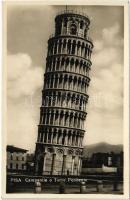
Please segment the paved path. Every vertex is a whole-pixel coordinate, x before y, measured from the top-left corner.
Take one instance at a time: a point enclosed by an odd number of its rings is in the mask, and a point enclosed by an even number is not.
[[[113,191],[113,186],[109,184],[105,184],[103,187],[103,188],[102,192],[97,192],[96,185],[92,184],[88,184],[86,187],[86,194],[123,194],[123,185],[121,184],[118,185],[118,191]],[[47,185],[43,186],[42,191],[42,192],[40,193],[45,194],[43,193],[48,194],[46,193],[51,194],[59,194],[59,185],[55,185],[57,184],[53,185]],[[66,185],[66,194],[80,194],[80,186],[78,185]],[[15,188],[15,193],[34,193],[34,188],[30,187],[30,188],[25,187],[21,188],[21,187],[19,188]]]

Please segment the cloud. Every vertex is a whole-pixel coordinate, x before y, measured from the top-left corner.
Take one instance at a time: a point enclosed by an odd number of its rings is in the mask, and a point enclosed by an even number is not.
[[[115,23],[113,26],[108,28],[109,27],[102,29],[101,35],[101,39],[100,40],[96,40],[95,43],[95,51],[99,51],[103,49],[103,48],[107,48],[108,50],[108,46],[111,50],[111,48],[122,47],[123,45],[123,39],[120,35],[120,27],[119,23]]]
[[[8,80],[7,84],[8,106],[8,143],[25,148],[31,148],[31,141],[33,144],[36,140],[37,132],[37,127],[39,116],[39,104],[38,100],[40,99],[41,101],[39,94],[42,88],[43,80],[43,71],[41,67],[39,66],[34,66],[30,56],[27,54],[23,54],[19,53],[14,55],[9,55],[7,59],[7,68]]]
[[[88,133],[85,137],[84,142],[88,142],[93,143],[97,141],[106,141],[114,144],[117,143],[122,143],[123,129],[122,130],[123,122],[123,64],[123,40],[120,36],[120,26],[116,22],[114,26],[107,28],[102,29],[102,37],[98,40],[95,41],[94,46],[95,46],[92,58],[93,63],[91,73],[91,80],[90,84],[89,93],[88,115],[85,127],[87,131],[88,129]]]
[[[120,29],[118,24],[116,23],[114,26],[107,29],[103,29],[102,32],[102,36],[101,40],[97,41],[96,40],[97,48],[95,45],[95,49],[93,57],[93,61],[91,77],[90,94],[90,98],[92,97],[91,96],[99,94],[102,95],[106,104],[103,105],[101,104],[102,109],[105,106],[109,107],[104,109],[108,109],[108,113],[112,107],[114,110],[120,106],[122,105],[123,97],[122,98],[123,88],[123,46],[120,46],[119,42],[120,38],[118,35]],[[118,44],[119,45],[115,46],[113,44],[115,40],[116,40]],[[109,46],[107,46],[107,43],[109,39]],[[109,35],[108,40],[107,39],[107,34]],[[102,42],[102,45],[98,45],[101,44]]]
[[[123,39],[119,36],[120,28],[119,24],[117,22],[116,24],[108,29],[109,28],[104,28],[102,32],[103,41],[105,41],[105,45],[109,46],[113,45],[111,46],[118,46],[122,45]]]
[[[9,55],[7,61],[7,65],[8,65],[7,69],[8,77],[8,94],[9,98],[20,98],[20,96],[26,96],[30,95],[34,92],[40,87],[43,80],[43,71],[41,67],[37,66],[33,66],[31,58],[26,54],[18,54],[14,55]]]

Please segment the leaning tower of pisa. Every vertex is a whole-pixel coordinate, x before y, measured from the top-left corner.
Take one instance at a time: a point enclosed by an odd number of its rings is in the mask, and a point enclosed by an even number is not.
[[[88,99],[87,90],[90,82],[89,73],[91,66],[91,56],[93,45],[92,40],[88,37],[88,33],[90,22],[89,18],[87,16],[69,11],[66,11],[56,16],[55,21],[55,34],[50,37],[48,41],[48,52],[46,60],[46,70],[44,76],[44,85],[42,93],[42,104],[40,110],[40,121],[38,127],[38,134],[35,153],[35,171],[37,175],[80,175],[81,170],[83,145],[82,144],[85,132],[84,127],[84,123],[87,115],[86,106]]]

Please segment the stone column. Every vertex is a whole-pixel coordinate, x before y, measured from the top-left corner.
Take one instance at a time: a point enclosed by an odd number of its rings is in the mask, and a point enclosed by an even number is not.
[[[84,67],[82,62],[81,67],[81,74],[84,74],[83,67]]]
[[[57,80],[58,78],[57,83],[57,88],[59,88],[60,80],[60,76],[58,74]]]
[[[60,174],[65,175],[66,173],[66,156],[68,155],[63,155],[63,160],[62,169],[62,173]]]
[[[55,106],[57,106],[57,99],[58,97],[56,93],[55,100]]]
[[[88,48],[88,59],[90,59],[90,45]]]
[[[57,136],[56,140],[57,138],[56,143],[59,144],[59,132],[57,132]]]
[[[80,44],[79,49],[79,56],[81,56],[81,52],[82,48]]]
[[[79,130],[81,126],[81,119],[80,117],[78,122],[79,124]]]
[[[59,139],[59,144],[62,144],[62,140],[63,134],[62,131]]]
[[[47,122],[47,112],[43,113],[45,114],[45,123],[44,123],[46,126]]]
[[[81,135],[79,138],[79,146],[81,146]]]
[[[63,54],[65,54],[66,46],[65,42],[64,44],[63,42]]]
[[[75,129],[77,126],[77,116],[75,116],[74,125]]]
[[[42,141],[44,144],[45,133],[41,133],[43,134],[43,138]]]
[[[71,145],[74,146],[74,134],[72,134],[72,141]]]
[[[80,175],[81,167],[81,158],[79,156],[78,165],[78,174],[76,175]]]
[[[52,136],[53,134],[52,138],[52,142],[54,145],[55,141],[55,132],[53,130],[53,132]]]
[[[66,82],[67,81],[65,77],[64,78],[64,82],[63,87],[65,90]]]
[[[54,112],[54,120],[53,124],[56,125],[56,119],[57,115],[56,117],[56,112]]]
[[[87,83],[85,83],[85,93],[87,93]]]
[[[58,66],[57,70],[59,70],[61,67],[61,59],[59,59],[59,61],[57,65]]]
[[[70,118],[69,123],[70,121],[69,126],[72,127],[73,117],[73,115],[70,115]]]
[[[55,168],[55,164],[56,154],[54,153],[53,152],[52,159],[51,171],[51,175],[52,175],[56,174],[54,172]]]
[[[81,44],[81,46],[80,49],[81,47],[80,55],[82,58],[83,49]]]
[[[72,54],[72,41],[70,44],[70,54]]]
[[[76,133],[75,145],[78,146],[78,135]]]
[[[42,113],[41,124],[43,124],[44,118],[44,112],[42,110]]]
[[[83,137],[81,137],[81,147],[82,145]]]
[[[80,134],[78,134],[77,145],[78,146],[79,146],[80,140]]]
[[[54,143],[57,144],[58,134],[56,131],[55,139]]]
[[[69,59],[68,68],[69,73],[70,72],[70,68],[71,62]],[[68,77],[68,79],[69,79],[69,78]]]
[[[70,90],[74,90],[73,89],[74,80],[73,77],[72,77],[70,85]],[[72,107],[72,106],[71,105],[71,107]]]
[[[79,136],[77,133],[76,140],[76,146],[78,146]]]
[[[61,26],[61,34],[64,34],[64,21],[62,21]]]
[[[64,82],[64,75],[63,75],[61,84],[61,88],[63,88]],[[64,69],[64,64],[63,67]],[[65,63],[65,62],[64,61],[64,63]]]
[[[47,136],[46,143],[48,143],[48,136],[49,132],[47,130]]]
[[[50,126],[51,114],[52,114],[49,110],[48,115],[48,123]]]
[[[51,80],[52,76],[48,77],[48,88],[51,88]]]
[[[51,145],[53,142],[53,131],[51,134]]]
[[[59,97],[57,93],[57,98],[56,105],[59,106],[59,103],[58,105],[59,101]]]
[[[80,125],[81,129],[83,129],[83,125],[82,127],[83,123],[83,118],[81,118],[81,124]]]
[[[62,53],[61,52],[61,49],[62,43],[60,41],[59,45],[58,54]]]
[[[65,50],[65,54],[67,54],[67,41],[66,39]]]
[[[58,113],[57,124],[59,127],[60,117],[60,113]]]
[[[77,55],[77,43],[75,46],[75,55]]]
[[[78,27],[77,33],[80,33],[79,35],[81,38],[80,28],[80,23],[78,21],[78,24],[77,29]]]
[[[73,175],[74,166],[75,156],[72,156],[72,160],[71,171],[71,175]]]
[[[74,125],[75,120],[75,116],[73,115],[72,127],[76,128],[75,127],[75,123]]]
[[[56,55],[58,52],[58,44],[60,43],[56,43]]]
[[[72,138],[72,134],[71,132],[70,141],[70,145],[72,145],[72,144],[73,140],[72,142],[73,136]]]
[[[66,122],[65,124],[66,120],[66,113],[64,113],[63,118],[63,126],[66,126]]]
[[[53,53],[54,55],[55,47],[55,43],[54,41],[53,48]]]
[[[88,60],[89,58],[89,50],[87,45],[86,51],[87,53],[86,54]]]
[[[66,126],[69,126],[69,122],[70,114],[69,112],[67,118],[66,122]]]
[[[39,141],[43,142],[43,132],[41,132],[41,140]]]
[[[46,152],[44,152],[43,155],[43,176],[45,174],[46,166]]]
[[[69,30],[68,21],[67,24],[67,36],[69,34]]]
[[[63,53],[63,41],[61,41],[61,52],[59,53]]]
[[[67,77],[66,88],[68,91],[69,87],[69,77]]]
[[[56,58],[55,61],[55,72],[57,70],[58,60],[58,58]]]
[[[85,57],[85,45],[84,48],[84,52],[83,57]]]
[[[55,83],[56,79],[55,74],[53,77],[52,88],[54,88]]]
[[[82,164],[82,156],[80,156],[80,172],[81,174]]]
[[[85,54],[85,47],[83,47],[82,51],[82,55],[84,58]]]
[[[65,140],[65,145],[68,145],[68,133],[66,133]]]
[[[77,135],[75,135],[74,140],[74,145],[77,146],[76,143]]]
[[[77,147],[78,145],[78,135],[76,135],[75,143]]]

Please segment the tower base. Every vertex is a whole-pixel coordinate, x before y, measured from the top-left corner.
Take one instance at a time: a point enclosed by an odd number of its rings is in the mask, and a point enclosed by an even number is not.
[[[45,145],[37,143],[36,148],[35,158],[36,162],[35,163],[35,171],[36,175],[73,175],[77,176],[80,175],[81,171],[82,157],[82,148],[74,147],[76,148],[64,146],[57,146],[46,144]]]

